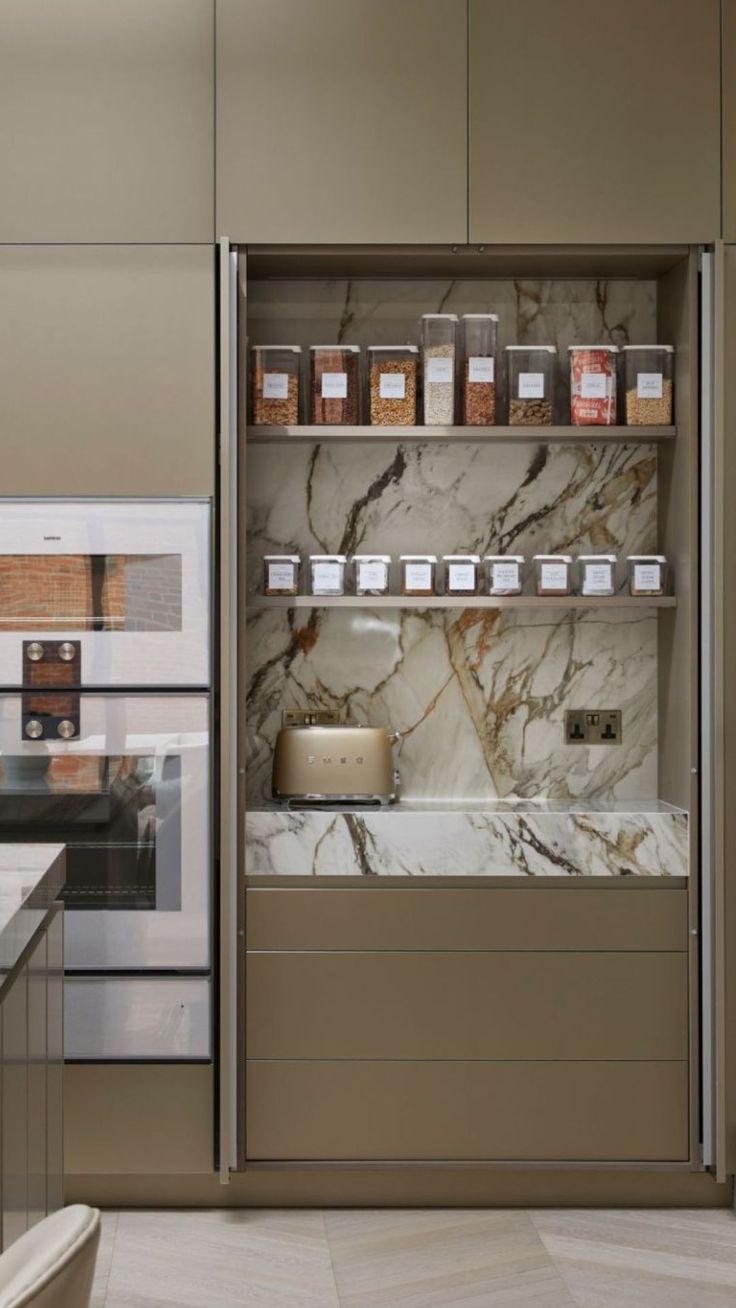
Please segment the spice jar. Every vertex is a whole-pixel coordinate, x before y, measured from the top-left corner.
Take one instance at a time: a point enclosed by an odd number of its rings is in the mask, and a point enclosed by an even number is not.
[[[311,555],[310,560],[311,594],[316,596],[343,595],[345,591],[345,576],[346,556],[340,555]]]
[[[297,425],[299,420],[299,380],[301,357],[301,346],[254,346],[251,351],[252,365],[251,381],[253,401],[253,425]]]
[[[475,596],[478,592],[478,587],[480,563],[480,556],[470,555],[468,556],[444,556],[443,561],[445,573],[445,594],[459,596]]]
[[[300,555],[283,556],[279,555],[264,556],[264,594],[271,596],[285,595],[296,596],[298,592],[298,584],[300,561]]]
[[[311,365],[311,419],[314,424],[346,424],[355,425],[359,423],[360,367],[360,347],[356,345],[332,346],[314,346],[310,347]]]
[[[613,595],[615,590],[615,567],[617,559],[615,555],[586,555],[578,557],[578,563],[580,570],[580,594],[586,596]]]
[[[670,425],[673,420],[673,379],[674,347],[670,345],[638,345],[624,347],[624,363],[627,425]]]
[[[485,556],[484,561],[486,567],[487,589],[489,595],[504,596],[518,595],[522,593],[522,569],[524,562],[524,556],[508,556]]]
[[[401,593],[405,596],[432,596],[436,594],[436,570],[437,560],[436,556],[418,556],[402,555],[400,559],[401,573]]]
[[[462,319],[462,420],[465,425],[493,425],[496,420],[496,363],[498,314],[465,314]]]
[[[421,329],[424,395],[424,425],[452,425],[455,420],[456,340],[458,317],[454,314],[424,314],[421,319]]]
[[[359,555],[352,558],[355,594],[359,596],[381,596],[388,595],[390,590],[390,574],[391,556],[385,555]]]
[[[541,596],[550,596],[569,595],[571,591],[571,577],[572,557],[567,555],[535,555],[533,559],[536,581],[536,595]]]
[[[664,595],[666,582],[667,564],[665,556],[628,556],[629,591],[632,596],[655,596]]]
[[[368,349],[369,359],[370,425],[414,426],[416,422],[416,407],[418,347],[406,346],[373,346]]]
[[[617,414],[617,365],[618,347],[609,345],[569,346],[570,368],[570,404],[572,425],[615,425]]]
[[[527,426],[552,425],[553,414],[554,371],[557,353],[556,346],[506,346],[506,353],[509,401],[509,424]]]

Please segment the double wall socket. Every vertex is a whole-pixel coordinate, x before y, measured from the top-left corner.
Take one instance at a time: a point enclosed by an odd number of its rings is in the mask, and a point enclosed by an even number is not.
[[[622,743],[622,716],[620,710],[569,710],[565,711],[564,738],[566,744],[604,745],[616,745]]]

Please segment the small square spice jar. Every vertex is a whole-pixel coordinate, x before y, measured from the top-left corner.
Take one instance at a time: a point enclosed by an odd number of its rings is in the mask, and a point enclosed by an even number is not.
[[[632,596],[659,596],[665,594],[667,567],[667,561],[665,556],[628,556],[627,560],[629,573],[629,591]]]
[[[616,555],[586,555],[578,557],[580,584],[580,594],[584,596],[610,596],[614,594],[615,588],[615,569],[617,560]]]
[[[459,596],[473,596],[477,594],[478,588],[480,565],[480,557],[475,555],[466,556],[444,556],[443,560],[445,575],[445,594]]]
[[[486,568],[487,586],[488,594],[494,596],[505,596],[520,595],[522,591],[522,569],[525,561],[524,556],[505,555],[507,556],[485,556],[484,561]]]
[[[381,596],[388,595],[390,590],[390,574],[391,556],[385,555],[359,555],[352,558],[354,587],[356,596]]]
[[[412,596],[429,597],[436,594],[436,579],[437,557],[433,555],[429,556],[418,556],[402,555],[400,559],[401,575],[401,593],[405,596]]]
[[[342,596],[345,592],[345,571],[347,560],[346,556],[338,555],[310,555],[310,570],[311,594],[317,596]]]
[[[536,595],[541,596],[556,596],[569,595],[571,591],[571,579],[572,557],[568,555],[535,555],[533,561],[535,569],[536,585]]]
[[[264,557],[264,594],[268,596],[288,595],[293,596],[298,595],[298,586],[300,562],[300,556],[296,555],[289,556],[271,555]]]

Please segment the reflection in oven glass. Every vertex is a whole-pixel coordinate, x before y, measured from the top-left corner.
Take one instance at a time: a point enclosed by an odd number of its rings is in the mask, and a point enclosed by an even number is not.
[[[36,840],[64,842],[67,846],[67,880],[63,897],[68,906],[77,909],[133,909],[177,911],[181,908],[181,758],[177,756],[101,756],[70,754],[5,755],[0,760],[0,841]]]
[[[174,632],[182,629],[182,561],[179,555],[96,555],[5,555],[0,557],[0,631],[59,629],[82,631]]]

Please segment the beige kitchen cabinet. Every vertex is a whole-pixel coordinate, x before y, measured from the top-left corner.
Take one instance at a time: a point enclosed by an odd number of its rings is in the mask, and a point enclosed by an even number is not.
[[[723,237],[726,242],[736,242],[736,0],[722,0],[722,49],[723,173]]]
[[[470,0],[470,241],[551,243],[706,242],[720,232],[720,151],[719,0],[619,0],[614,6],[601,0],[567,0],[561,5],[547,0]]]
[[[214,132],[213,111],[214,59],[214,0],[62,0],[2,0],[0,20],[0,242],[207,242],[213,239]]]
[[[0,246],[0,430],[2,434],[2,493],[6,495],[209,495],[214,489],[214,262],[212,248],[193,246],[131,246]]]
[[[466,0],[267,0],[217,0],[217,234],[257,243],[394,242],[465,242],[467,235],[467,33]]]

